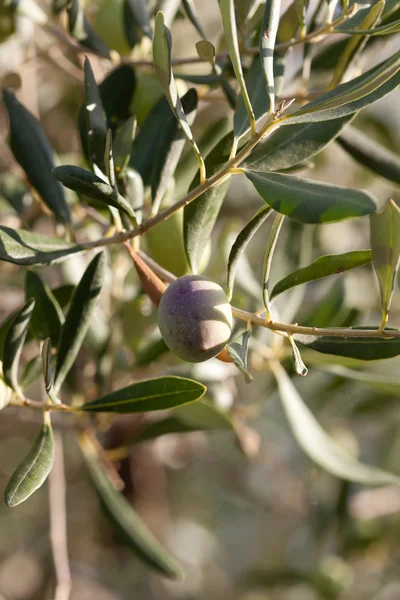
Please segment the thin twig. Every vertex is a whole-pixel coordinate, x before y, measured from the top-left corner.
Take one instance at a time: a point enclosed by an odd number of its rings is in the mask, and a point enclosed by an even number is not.
[[[66,487],[62,436],[59,432],[55,432],[55,457],[54,464],[49,476],[49,494],[50,516],[50,538],[56,578],[56,587],[54,600],[69,600],[72,586],[72,582],[68,556],[67,533],[66,502]]]

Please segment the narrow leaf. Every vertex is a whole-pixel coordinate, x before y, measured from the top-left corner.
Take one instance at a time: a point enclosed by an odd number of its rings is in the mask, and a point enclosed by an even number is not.
[[[400,379],[397,379],[384,375],[377,374],[362,370],[351,369],[340,365],[328,365],[326,366],[320,366],[319,368],[333,375],[353,381],[369,387],[383,394],[392,395],[399,399],[400,393]]]
[[[356,78],[340,85],[322,95],[291,114],[281,118],[281,123],[287,125],[298,123],[325,121],[332,119],[340,118],[358,111],[381,99],[395,89],[400,83],[400,50],[385,61]]]
[[[399,477],[393,474],[365,464],[359,461],[340,446],[323,430],[298,393],[292,382],[282,367],[278,366],[274,371],[277,381],[281,401],[293,433],[299,445],[309,458],[322,468],[337,477],[350,481],[368,485],[384,485],[399,482]]]
[[[343,78],[355,57],[363,50],[368,39],[368,37],[352,36],[349,40],[335,67],[330,86],[331,89],[338,85]],[[379,0],[373,4],[363,20],[359,26],[359,30],[372,30],[374,26],[380,17],[385,4],[385,0]]]
[[[360,338],[348,336],[345,338],[330,336],[325,336],[319,337],[310,335],[296,334],[294,336],[295,341],[324,354],[329,354],[364,360],[377,360],[391,358],[400,355],[400,338],[383,339],[372,337],[364,337]],[[357,327],[356,330],[361,329],[374,329],[374,327]],[[385,328],[384,332],[390,334],[391,328]],[[397,332],[399,330],[392,330]]]
[[[78,245],[59,238],[54,238],[40,234],[24,230],[13,229],[4,226],[0,226],[0,260],[13,263],[19,265],[29,265],[50,264],[59,261],[68,256],[82,251],[83,249]]]
[[[79,43],[100,55],[101,57],[110,59],[110,53],[109,49],[87,19],[85,12],[80,0],[70,0],[67,5],[69,30],[72,36],[79,41]]]
[[[294,340],[292,335],[287,335],[292,348],[293,368],[296,374],[303,377],[307,375],[308,370],[303,361],[299,350]]]
[[[237,368],[242,372],[245,378],[246,383],[250,383],[253,379],[252,375],[248,372],[248,348],[249,342],[251,335],[251,331],[246,331],[229,343],[226,347],[228,354]]]
[[[86,56],[84,66],[84,82],[85,88],[84,103],[85,111],[86,133],[88,149],[88,153],[91,164],[99,169],[103,173],[105,173],[104,155],[107,132],[107,122],[100,91],[97,85],[89,59]]]
[[[343,310],[345,309],[345,287],[343,279],[339,279],[337,282],[333,282],[333,284],[330,288],[324,295],[311,309],[307,310],[305,317],[300,320],[303,326],[326,328],[327,327],[341,327],[345,326],[342,321]],[[304,308],[309,308],[306,303]]]
[[[360,250],[339,254],[322,256],[312,263],[291,273],[276,284],[273,289],[270,296],[271,299],[287,290],[304,283],[333,275],[368,264],[372,263],[372,255],[370,250]]]
[[[393,200],[389,200],[381,212],[370,216],[370,233],[373,265],[378,279],[381,299],[382,319],[382,327],[387,323],[389,310],[393,294],[395,280],[400,260],[400,209]]]
[[[26,299],[35,298],[35,305],[29,327],[37,339],[44,339],[49,337],[54,345],[58,344],[62,325],[64,322],[64,316],[58,303],[52,292],[46,282],[41,279],[38,274],[29,270],[26,275],[25,286]]]
[[[270,98],[267,91],[263,74],[263,68],[260,60],[256,59],[253,63],[245,78],[246,87],[251,101],[254,113],[255,119],[258,120],[266,115],[270,112]],[[239,142],[250,130],[250,121],[242,95],[239,94],[236,101],[236,105],[234,117],[234,128],[235,136]],[[277,54],[274,59],[274,64],[275,88],[277,94],[279,89],[279,83],[283,77],[286,59],[285,55]]]
[[[249,118],[252,135],[255,135],[255,118],[253,110],[246,86],[243,73],[239,48],[235,13],[234,0],[220,0],[220,8],[225,38],[235,75],[240,88]]]
[[[22,390],[24,390],[28,388],[32,385],[39,380],[42,375],[42,363],[41,356],[37,354],[34,358],[27,362],[20,377],[19,383]]]
[[[57,398],[54,392],[53,387],[53,378],[51,370],[51,349],[50,338],[47,338],[43,343],[41,356],[42,362],[42,369],[46,392],[51,401],[55,404],[60,404],[60,402]]]
[[[135,214],[130,204],[110,185],[91,171],[72,165],[63,165],[65,166],[56,167],[53,171],[54,176],[66,187],[73,190],[78,193],[118,209],[133,219],[135,219]]]
[[[158,76],[165,95],[172,110],[176,118],[180,124],[195,153],[204,177],[204,164],[199,150],[195,141],[178,94],[172,71],[171,62],[171,37],[169,29],[165,24],[163,12],[159,11],[156,16],[154,37],[153,42],[153,57],[156,70]]]
[[[400,184],[400,159],[397,154],[390,151],[368,135],[365,134],[360,130],[353,127],[348,127],[338,136],[337,141],[343,149],[347,152],[357,161],[377,174],[395,183]]]
[[[54,166],[53,151],[39,122],[16,98],[13,93],[7,90],[3,90],[3,97],[10,121],[10,145],[15,158],[25,172],[30,183],[39,195],[45,204],[54,214],[59,221],[70,223],[71,215],[62,187],[54,178],[51,173]]]
[[[93,312],[103,283],[105,268],[105,254],[102,252],[96,255],[87,268],[73,295],[68,313],[62,330],[60,342],[58,348],[54,382],[55,393],[57,393],[67,374],[74,363],[88,329]]]
[[[279,213],[275,218],[270,231],[264,256],[263,267],[263,300],[267,313],[267,320],[271,319],[271,308],[269,294],[269,280],[273,257],[276,245],[283,222],[285,216]]]
[[[374,28],[375,29],[369,30],[356,29],[352,30],[346,30],[346,33],[354,35],[361,35],[378,36],[394,34],[400,31],[400,19],[388,23]]]
[[[196,29],[202,38],[206,38],[206,36],[199,20],[194,0],[183,0],[183,6],[187,16],[190,21]]]
[[[84,459],[94,485],[109,518],[116,528],[123,536],[127,543],[139,558],[152,568],[166,576],[174,578],[182,578],[181,570],[175,559],[163,548],[146,526],[132,506],[122,494],[116,490],[110,479],[104,466],[100,463],[93,447],[86,438],[82,436],[81,443]]]
[[[150,21],[150,16],[146,0],[127,0],[127,6],[131,12],[133,17],[135,21],[139,26],[141,30],[145,35],[151,39],[153,38],[153,32]]]
[[[298,124],[290,127],[281,127],[270,137],[264,142],[260,143],[241,164],[246,170],[265,171],[278,171],[290,168],[297,164],[310,159],[326,148],[336,137],[353,117],[353,114],[348,116],[324,122]]]
[[[54,438],[51,424],[48,422],[43,425],[39,434],[27,456],[20,464],[12,476],[5,490],[5,502],[9,508],[16,506],[24,501],[36,491],[45,481],[52,468],[54,459]]]
[[[35,299],[30,299],[16,315],[9,329],[5,338],[4,344],[3,367],[4,379],[8,386],[18,393],[20,393],[20,388],[18,382],[18,370],[20,358],[22,350],[28,330],[29,324],[35,305]]]
[[[229,300],[231,300],[232,296],[236,272],[239,260],[246,248],[248,244],[263,223],[271,213],[271,209],[267,206],[262,206],[255,214],[246,226],[241,231],[233,244],[228,258],[227,275],[227,295]]]
[[[372,195],[365,191],[341,187],[288,175],[250,171],[246,171],[246,175],[253,184],[264,201],[277,211],[293,219],[303,223],[326,223],[369,214],[376,211],[376,200]]]
[[[106,395],[91,402],[84,404],[80,409],[85,411],[126,413],[141,412],[153,410],[164,410],[192,402],[199,399],[204,395],[206,388],[201,384],[190,379],[171,376],[166,376],[135,383],[129,386]]]
[[[132,145],[136,132],[137,122],[135,117],[130,117],[121,127],[118,131],[113,143],[114,158],[115,166],[115,171],[118,177],[123,176],[128,165],[132,150]]]
[[[260,56],[268,94],[270,101],[270,112],[272,115],[275,111],[275,98],[274,69],[273,60],[276,36],[278,28],[280,16],[280,0],[266,0],[260,40]]]

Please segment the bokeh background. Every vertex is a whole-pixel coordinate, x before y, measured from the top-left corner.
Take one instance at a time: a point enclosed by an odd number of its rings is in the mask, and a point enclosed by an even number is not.
[[[80,455],[72,420],[68,415],[55,415],[54,424],[63,442],[67,491],[68,552],[73,582],[71,600],[321,600],[398,600],[400,596],[400,488],[368,489],[339,481],[315,468],[296,445],[283,414],[272,378],[256,355],[252,356],[251,369],[255,380],[249,385],[228,365],[213,361],[192,368],[164,354],[148,366],[134,369],[134,358],[146,339],[155,334],[155,311],[141,290],[127,258],[113,253],[116,277],[106,283],[114,288],[99,308],[73,376],[75,399],[91,392],[95,374],[101,369],[98,348],[112,337],[113,357],[112,384],[119,387],[134,379],[170,372],[186,373],[208,385],[210,399],[222,410],[230,410],[247,425],[240,441],[230,432],[172,434],[138,446],[119,464],[126,495],[147,524],[181,562],[187,575],[182,582],[169,582],[146,569],[122,543],[103,514]],[[82,58],[23,17],[16,18],[16,32],[0,44],[0,86],[15,89],[21,102],[39,117],[61,164],[83,164],[76,117],[82,101]],[[323,426],[349,449],[368,462],[400,474],[399,398],[326,374],[311,351],[302,356],[311,371],[295,385]],[[54,569],[49,534],[48,487],[47,483],[24,504],[12,510],[0,503],[0,600],[38,600],[54,598]],[[308,287],[295,313],[296,298],[289,293],[275,306],[276,318],[327,325],[351,319],[357,324],[378,324],[380,320],[378,291],[371,265]],[[271,279],[278,280],[296,266],[301,247],[313,260],[320,255],[370,247],[367,218],[303,230],[287,221],[279,240]],[[54,223],[33,198],[7,145],[8,127],[4,109],[0,106],[0,223],[12,227],[30,226],[53,235]],[[223,207],[213,239],[211,258],[205,273],[223,284],[228,253],[236,234],[258,208],[261,201],[243,177],[236,177]],[[399,189],[355,163],[335,142],[302,171],[302,175],[337,184],[369,189],[383,202],[389,197],[400,200]],[[38,416],[28,409],[5,409],[0,416],[0,490],[4,489],[12,472],[28,451],[38,429]],[[400,152],[400,95],[398,91],[362,113],[354,124],[394,152]],[[260,307],[262,259],[270,224],[266,225],[252,242],[238,273],[234,304],[253,309]],[[3,262],[0,266],[0,322],[23,303],[25,271]],[[219,90],[207,94],[200,104],[194,131],[197,137],[220,116],[233,116]],[[78,281],[86,265],[86,255],[39,271],[52,287]],[[183,17],[172,26],[174,57],[194,56],[198,34]],[[101,423],[100,439],[107,447],[114,446],[142,424],[137,417],[120,417],[113,425]],[[216,0],[195,2],[204,27],[213,43],[218,41],[221,27]],[[135,100],[144,113],[159,91],[150,69],[137,68],[142,97]],[[377,62],[398,48],[399,37],[377,41],[365,60]],[[87,13],[100,30],[112,30],[111,16],[100,22],[102,0],[87,2]],[[400,360],[394,359],[367,365],[371,372],[398,376]],[[389,325],[400,327],[400,295],[397,287]],[[90,58],[99,81],[111,69],[108,61]],[[38,353],[33,341],[23,350],[24,365]],[[96,236],[98,224],[84,224],[79,234]],[[38,382],[30,389],[30,397],[42,399],[44,390]],[[134,53],[137,59],[148,56],[149,48],[144,42]],[[284,97],[296,90],[296,82],[283,88]],[[303,59],[296,50],[287,69]],[[259,342],[270,342],[268,332],[259,332]],[[180,67],[191,74],[205,67]],[[119,3],[105,0],[112,13]],[[75,220],[80,221],[81,213],[75,209]]]

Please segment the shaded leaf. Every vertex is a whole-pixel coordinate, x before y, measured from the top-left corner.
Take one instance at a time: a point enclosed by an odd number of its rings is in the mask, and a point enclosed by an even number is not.
[[[279,213],[275,218],[270,231],[264,255],[263,268],[263,302],[267,313],[266,317],[268,321],[271,317],[271,308],[269,294],[269,280],[273,257],[276,245],[283,222],[285,216]]]
[[[400,355],[400,338],[382,339],[383,338],[365,337],[360,338],[354,337],[348,337],[344,338],[331,336],[326,336],[320,337],[309,335],[295,334],[294,339],[298,342],[321,353],[347,357],[363,360],[376,360],[394,357]],[[355,330],[364,329],[374,329],[374,327],[356,327]],[[385,328],[384,331],[390,334],[391,328]],[[392,330],[397,332],[399,330]]]
[[[80,0],[70,0],[67,6],[69,31],[74,38],[78,40],[79,43],[100,55],[104,58],[110,59],[110,52],[108,47],[94,29],[88,20]]]
[[[89,158],[92,165],[98,167],[102,173],[105,173],[104,155],[105,149],[105,143],[107,135],[107,124],[106,117],[99,89],[97,85],[89,59],[86,56],[84,66],[84,84],[85,88],[84,101],[84,105],[86,128],[86,136]]]
[[[275,43],[280,17],[280,0],[266,0],[260,40],[260,58],[268,94],[270,101],[270,110],[271,114],[275,112],[275,96],[274,73],[274,53]]]
[[[163,410],[198,400],[204,395],[206,388],[201,384],[193,380],[171,376],[167,376],[134,383],[125,388],[116,391],[83,405],[80,409],[85,411],[126,413],[150,411],[151,410]]]
[[[45,422],[42,427],[38,436],[29,452],[25,458],[20,464],[12,476],[5,490],[5,502],[9,508],[16,506],[24,501],[36,491],[43,484],[52,468],[54,459],[54,440],[53,431],[50,422]]]
[[[42,370],[45,387],[46,392],[50,400],[55,404],[60,404],[60,402],[56,396],[53,389],[53,377],[51,369],[51,349],[50,338],[47,338],[43,343],[41,356],[42,362]]]
[[[255,132],[255,119],[253,110],[244,78],[241,62],[235,14],[234,0],[220,0],[220,9],[225,37],[226,42],[237,82],[238,82],[243,99],[249,118],[253,135]]]
[[[194,0],[183,0],[183,6],[187,16],[190,21],[196,29],[202,38],[206,38],[206,36],[199,20]]]
[[[281,401],[292,431],[299,445],[309,458],[322,468],[335,476],[346,480],[369,485],[382,485],[399,482],[399,478],[395,475],[377,468],[362,463],[335,442],[322,428],[301,398],[289,377],[281,366],[277,366],[274,371],[277,381]]]
[[[128,6],[136,23],[138,24],[141,30],[145,35],[151,39],[153,38],[153,32],[150,21],[150,17],[148,8],[146,0],[126,0]]]
[[[231,300],[232,296],[236,271],[239,260],[246,248],[248,244],[259,228],[271,213],[271,209],[267,206],[262,206],[255,214],[239,234],[231,248],[228,259],[227,274],[227,295],[229,300]]]
[[[273,136],[269,137],[266,141],[259,144],[241,164],[246,170],[265,171],[278,171],[287,169],[311,158],[323,150],[328,144],[332,142],[354,116],[350,115],[324,122],[299,124],[288,127],[283,127],[274,132]]]
[[[65,284],[53,289],[52,292],[58,303],[63,310],[64,311],[70,303],[75,287],[73,284]]]
[[[384,375],[377,374],[362,370],[351,369],[340,365],[327,365],[327,366],[319,368],[333,375],[363,384],[381,393],[394,396],[398,398],[400,395],[400,380]]]
[[[29,324],[35,305],[35,301],[32,297],[16,315],[6,335],[4,343],[3,364],[3,369],[4,379],[8,386],[18,393],[21,391],[18,383],[18,370],[20,358],[22,350],[28,330]]]
[[[304,223],[326,223],[369,214],[376,211],[376,199],[367,192],[318,182],[289,175],[251,171],[245,171],[246,176],[254,185],[257,191],[266,203],[277,211],[297,221]]]
[[[300,284],[326,277],[332,275],[339,274],[345,271],[371,263],[372,259],[372,255],[370,250],[361,250],[338,254],[322,256],[312,263],[291,273],[276,284],[273,289],[270,296],[271,299],[289,289]]]
[[[388,59],[351,81],[344,83],[325,93],[298,110],[291,114],[281,117],[282,124],[288,125],[298,123],[324,121],[343,117],[352,114],[381,99],[395,89],[400,83],[400,51]]]
[[[348,30],[345,32],[354,35],[365,35],[376,36],[387,35],[396,33],[400,31],[400,19],[396,20],[377,27],[371,30],[360,29],[352,30]]]
[[[39,195],[45,204],[54,214],[59,221],[71,223],[71,214],[62,187],[54,178],[51,173],[54,166],[53,151],[39,122],[16,98],[13,93],[7,90],[3,90],[3,99],[8,112],[10,124],[10,143],[11,149],[17,161],[25,172],[30,183]]]
[[[118,131],[113,143],[114,161],[116,174],[120,177],[123,175],[128,165],[132,150],[132,146],[136,131],[137,122],[135,117],[130,117],[121,127]]]
[[[382,211],[370,216],[370,234],[372,253],[372,261],[378,280],[380,289],[382,316],[382,326],[387,322],[389,310],[393,293],[396,275],[399,266],[400,258],[400,209],[393,200],[389,200]]]
[[[301,319],[302,325],[313,327],[340,327],[345,325],[342,322],[342,317],[345,301],[345,287],[343,279],[339,279],[338,281],[333,283],[331,287],[311,310],[307,311],[306,317]]]
[[[19,382],[21,389],[25,390],[25,389],[30,387],[34,383],[39,380],[42,375],[42,365],[41,356],[37,355],[26,364],[20,377],[20,381]]]
[[[37,339],[44,339],[49,337],[54,345],[58,343],[62,325],[64,322],[64,316],[58,303],[52,292],[46,282],[41,279],[39,275],[34,272],[29,270],[26,275],[25,286],[26,299],[35,298],[35,305],[29,327]]]
[[[243,374],[247,383],[251,382],[253,378],[251,374],[248,371],[247,365],[248,359],[248,348],[249,340],[251,336],[251,331],[246,331],[243,333],[234,340],[227,345],[226,348],[229,355],[235,365]]]
[[[72,165],[63,165],[65,166],[56,167],[53,171],[54,176],[66,187],[86,196],[116,208],[126,214],[133,219],[135,219],[135,214],[131,206],[112,186],[96,175],[91,171]]]
[[[135,366],[138,367],[143,366],[149,364],[155,360],[160,356],[165,353],[169,351],[169,350],[162,337],[158,337],[152,340],[142,348],[138,351],[135,357]]]
[[[255,59],[251,67],[246,76],[245,81],[248,92],[254,112],[256,121],[270,112],[270,100],[265,83],[262,65],[260,60]],[[250,123],[243,97],[239,94],[236,101],[236,105],[234,117],[234,127],[235,137],[239,140],[247,134],[250,130]],[[284,55],[280,54],[275,56],[274,63],[275,88],[279,88],[279,82],[283,76],[286,60]]]
[[[83,248],[78,245],[59,238],[54,238],[37,233],[24,230],[13,229],[4,226],[0,226],[0,260],[20,265],[29,265],[48,264],[60,261],[67,256],[82,251]]]
[[[198,56],[203,60],[207,61],[213,67],[215,63],[216,50],[213,44],[204,38],[196,43],[196,48]]]
[[[85,461],[95,488],[111,521],[137,556],[149,566],[154,569],[169,577],[178,578],[182,576],[180,567],[174,558],[159,543],[124,496],[116,490],[111,481],[104,466],[99,461],[94,449],[87,438],[81,436],[81,446]]]
[[[57,359],[54,380],[55,393],[57,393],[67,374],[74,363],[88,329],[93,312],[103,283],[105,268],[105,252],[99,252],[90,263],[87,268],[74,292],[62,331],[57,354]]]
[[[395,183],[400,184],[400,159],[397,154],[392,152],[364,133],[360,130],[353,127],[347,127],[337,138],[337,142],[357,161],[377,174]]]

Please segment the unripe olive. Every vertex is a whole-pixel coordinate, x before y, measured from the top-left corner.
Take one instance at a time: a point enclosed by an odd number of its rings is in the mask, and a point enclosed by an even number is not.
[[[169,349],[182,359],[189,362],[202,362],[216,356],[225,346],[229,340],[232,327],[232,315],[231,308],[224,290],[217,284],[208,278],[200,275],[188,275],[178,278],[169,286],[162,296],[158,311],[158,324],[162,335]]]

